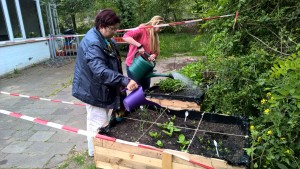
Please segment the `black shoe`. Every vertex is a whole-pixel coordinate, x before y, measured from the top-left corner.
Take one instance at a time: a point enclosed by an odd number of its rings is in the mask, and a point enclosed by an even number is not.
[[[109,125],[105,127],[99,127],[97,130],[98,135],[99,134],[103,134],[107,135],[110,131],[110,125]]]
[[[116,120],[116,118],[112,119],[111,119],[109,123],[110,129],[116,126],[119,122],[120,121]]]

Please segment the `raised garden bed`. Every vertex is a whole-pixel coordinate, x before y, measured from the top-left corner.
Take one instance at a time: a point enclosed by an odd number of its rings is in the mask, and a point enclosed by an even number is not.
[[[134,142],[159,147],[156,143],[159,139],[163,144],[162,149],[170,149],[176,151],[176,153],[182,154],[207,165],[216,168],[246,168],[249,161],[243,148],[248,147],[248,124],[247,120],[239,117],[226,116],[214,114],[204,113],[197,111],[190,111],[185,123],[185,110],[178,111],[161,108],[161,109],[150,108],[152,109],[140,109],[131,113],[119,123],[111,129],[108,134],[112,137],[127,141]],[[173,166],[172,168],[198,168],[199,166],[190,163],[176,157],[168,157],[168,154],[151,150],[147,150],[132,146],[109,142],[102,140],[95,140],[95,158],[96,164],[113,166],[133,168],[163,168],[162,166],[167,164]],[[172,136],[168,136],[158,124],[170,123],[173,122],[174,126],[181,130],[177,132],[173,132]],[[181,144],[177,142],[180,134],[184,135],[186,141],[189,140],[191,144],[186,145],[185,149],[188,153],[181,152]],[[160,133],[160,137],[156,139],[150,136],[149,132]],[[217,142],[218,154],[213,141]]]

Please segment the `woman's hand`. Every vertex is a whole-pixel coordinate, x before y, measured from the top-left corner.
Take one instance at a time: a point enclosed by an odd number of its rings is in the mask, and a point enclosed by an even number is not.
[[[144,54],[145,52],[144,48],[142,47],[139,49],[138,50],[139,54]]]
[[[149,58],[150,61],[155,61],[156,57],[157,57],[156,54],[151,54]]]
[[[130,91],[132,91],[138,88],[138,84],[133,80],[132,81],[131,79],[127,85],[127,89]]]

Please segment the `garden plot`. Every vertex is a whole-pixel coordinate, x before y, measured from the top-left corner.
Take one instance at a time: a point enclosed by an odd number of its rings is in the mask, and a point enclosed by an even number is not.
[[[176,150],[178,153],[185,152],[184,154],[190,156],[203,162],[207,165],[217,168],[245,168],[249,162],[247,157],[243,148],[248,147],[248,131],[247,133],[248,124],[247,120],[239,117],[225,116],[214,114],[205,113],[197,111],[188,111],[188,116],[186,116],[186,111],[176,111],[163,108],[158,109],[152,107],[148,109],[144,107],[143,109],[138,109],[134,112],[130,113],[125,119],[112,128],[108,134],[113,137],[123,140],[133,142],[149,145],[164,149]],[[156,158],[158,155],[162,161],[158,166],[164,161],[161,154],[157,154],[153,157],[147,156],[148,153],[142,154],[136,153],[140,151],[132,149],[141,149],[136,147],[122,148],[118,147],[118,151],[122,150],[121,154],[126,152],[140,157],[142,155],[146,161],[137,161],[133,162],[132,159],[123,159],[127,156],[123,154],[123,158],[119,157],[109,157],[99,151],[95,158],[97,165],[97,159],[101,159],[101,164],[105,163],[105,161],[114,165],[123,165],[119,161],[127,161],[125,167],[134,168],[130,164],[139,166],[143,168],[152,166],[151,162],[147,161],[148,158]],[[174,168],[178,165],[185,168],[196,167],[195,165],[184,162],[178,162],[170,160]],[[108,147],[103,147],[104,143],[102,141],[99,149],[104,150]],[[95,143],[97,148],[99,144]],[[111,151],[115,151],[113,147]],[[98,156],[105,157],[104,159]],[[144,152],[146,150],[140,150]]]

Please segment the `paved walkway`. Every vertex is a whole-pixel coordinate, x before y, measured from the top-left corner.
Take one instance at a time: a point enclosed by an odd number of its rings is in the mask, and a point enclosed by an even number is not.
[[[0,168],[55,168],[65,160],[72,151],[84,151],[87,149],[85,136],[75,134],[71,133],[28,121],[0,114]],[[71,96],[71,85],[73,74],[74,61],[60,67],[51,67],[41,64],[19,72],[22,72],[9,78],[4,78],[0,79],[0,90],[11,93],[16,93],[43,98],[57,99],[72,102],[80,102]],[[29,116],[34,117],[60,124],[65,125],[84,130],[86,129],[86,114],[85,107],[60,103],[29,99],[20,97],[11,96],[0,94],[0,109],[20,113]],[[177,58],[176,60],[172,59],[160,62],[161,67],[156,66],[157,72],[165,72],[192,61],[194,59],[186,58]],[[152,83],[156,82],[159,78],[153,78]]]
[[[24,120],[0,114],[0,168],[54,168],[68,157],[68,154],[73,151],[82,151],[86,149],[86,137],[63,131]],[[24,70],[20,70],[21,74],[14,76],[16,77],[0,79],[0,90],[2,91],[46,98],[58,99],[66,101],[74,101],[79,102],[75,98],[71,96],[71,84],[74,62],[73,62],[58,68],[56,67],[50,67],[46,65],[40,65]],[[86,129],[85,112],[85,107],[44,101],[38,101],[30,99],[0,94],[0,109],[11,111],[27,115],[27,116],[36,117],[56,123],[70,126],[82,129]]]

